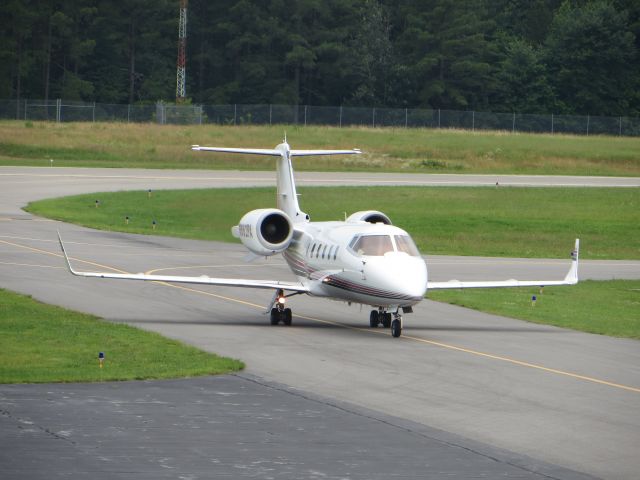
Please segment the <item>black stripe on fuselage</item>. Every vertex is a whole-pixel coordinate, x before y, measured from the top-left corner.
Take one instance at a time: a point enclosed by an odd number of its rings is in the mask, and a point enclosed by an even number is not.
[[[351,292],[370,296],[382,298],[386,300],[401,300],[415,302],[422,300],[422,297],[416,297],[395,292],[377,289],[343,279],[333,276],[328,276],[323,281],[324,284]]]

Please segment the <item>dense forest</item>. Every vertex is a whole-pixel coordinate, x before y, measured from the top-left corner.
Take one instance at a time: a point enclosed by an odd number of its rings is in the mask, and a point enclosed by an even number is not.
[[[479,111],[640,116],[640,1],[631,0],[190,0],[188,13],[187,70],[187,94],[191,102],[205,104],[254,103],[442,108]],[[175,100],[179,0],[4,0],[0,5],[0,99],[63,99],[115,103],[146,103]]]

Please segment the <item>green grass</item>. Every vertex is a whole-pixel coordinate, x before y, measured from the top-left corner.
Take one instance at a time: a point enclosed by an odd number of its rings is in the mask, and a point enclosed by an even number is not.
[[[550,188],[370,187],[301,188],[301,206],[314,221],[343,219],[345,214],[360,210],[377,209],[387,213],[395,224],[407,230],[414,238],[422,253],[520,257],[565,258],[571,250],[575,238],[581,238],[581,257],[593,259],[640,259],[640,189],[588,188]],[[274,188],[256,188],[252,189],[222,189],[179,191],[155,191],[150,199],[145,192],[101,193],[41,201],[30,204],[27,209],[34,214],[100,229],[201,239],[238,242],[230,235],[230,227],[237,224],[243,214],[251,209],[275,206]],[[154,218],[157,223],[156,231],[151,230]],[[96,198],[100,200],[99,208],[94,207]],[[130,217],[129,225],[124,224],[126,215]]]
[[[0,383],[93,382],[97,381],[172,378],[228,373],[244,368],[243,362],[213,355],[156,334],[144,331],[125,325],[106,322],[95,317],[44,304],[27,297],[0,289]],[[105,352],[104,368],[99,368],[98,352]]]
[[[573,287],[546,287],[541,295],[538,288],[494,289],[435,291],[427,293],[430,299],[454,304],[504,316],[593,333],[621,337],[640,339],[640,280],[616,280],[612,281],[584,281]],[[536,305],[532,306],[531,297],[537,295]]]
[[[470,173],[600,175],[640,176],[640,138],[535,134],[513,134],[502,132],[476,132],[449,130],[374,128],[345,128],[310,126],[244,126],[240,127],[209,125],[174,126],[170,125],[110,123],[71,123],[0,121],[0,165],[50,166],[51,161],[57,166],[159,168],[246,169],[273,170],[273,159],[266,157],[214,154],[190,151],[190,144],[269,148],[280,142],[286,129],[289,141],[294,148],[361,148],[365,153],[359,156],[321,157],[296,161],[296,170],[369,171],[388,171],[432,173]]]

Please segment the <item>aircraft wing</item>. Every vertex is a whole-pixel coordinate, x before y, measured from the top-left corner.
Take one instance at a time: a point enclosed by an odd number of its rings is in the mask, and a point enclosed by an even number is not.
[[[452,280],[444,282],[428,282],[427,286],[427,290],[449,289],[478,288],[492,288],[523,287],[534,286],[538,287],[564,285],[574,285],[578,283],[578,268],[579,246],[579,238],[575,242],[575,247],[571,255],[572,259],[571,266],[569,271],[563,280],[517,280],[513,279],[500,281],[464,281]]]
[[[323,155],[331,155],[354,154],[360,154],[362,153],[360,149],[353,149],[351,150],[291,150],[290,152],[291,156],[300,156]]]
[[[59,232],[58,231],[59,242],[69,270],[75,276],[102,278],[135,280],[182,283],[221,286],[225,286],[279,290],[291,291],[301,293],[307,293],[311,290],[300,283],[279,281],[217,278],[205,276],[192,277],[187,276],[151,275],[140,273],[136,274],[101,272],[82,272],[73,269],[63,243]]]
[[[192,150],[197,151],[209,151],[231,153],[247,154],[251,154],[273,156],[281,156],[282,154],[281,150],[271,149],[258,149],[236,148],[207,147],[206,146],[192,145]]]

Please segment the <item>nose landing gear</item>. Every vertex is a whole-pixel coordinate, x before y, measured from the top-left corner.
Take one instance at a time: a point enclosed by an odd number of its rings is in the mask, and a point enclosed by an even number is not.
[[[384,328],[390,328],[392,336],[395,338],[400,337],[402,329],[402,317],[397,310],[394,314],[388,313],[384,308],[380,308],[377,310],[372,310],[370,313],[370,328],[377,328],[381,323]]]

